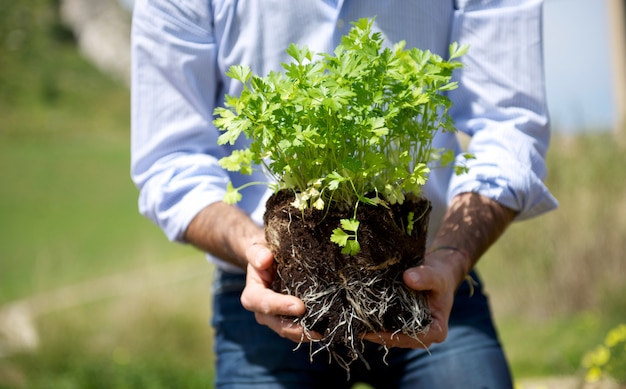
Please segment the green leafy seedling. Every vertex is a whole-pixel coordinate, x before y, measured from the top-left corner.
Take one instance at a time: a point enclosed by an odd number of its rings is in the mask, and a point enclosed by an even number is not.
[[[334,229],[330,238],[333,243],[335,243],[342,248],[342,254],[355,255],[360,251],[360,245],[357,238],[357,233],[360,223],[357,219],[340,219],[341,228]]]
[[[448,110],[452,104],[446,94],[458,86],[452,79],[453,71],[463,66],[457,59],[466,53],[468,46],[455,44],[450,45],[448,59],[427,51],[405,47],[405,41],[389,47],[385,46],[381,34],[372,30],[374,19],[362,19],[357,21],[332,54],[316,54],[307,48],[293,44],[286,50],[293,62],[283,64],[283,72],[272,72],[264,77],[256,76],[247,66],[232,66],[227,75],[244,85],[240,96],[227,96],[224,107],[216,108],[214,124],[223,132],[218,139],[219,145],[232,144],[243,135],[249,140],[248,146],[221,159],[220,164],[225,169],[250,175],[256,168],[265,171],[274,190],[292,190],[296,199],[292,205],[301,210],[311,208],[326,211],[332,208],[354,212],[360,203],[386,206],[403,202],[408,194],[419,196],[432,168],[455,163],[454,154],[432,149],[432,140],[438,131],[456,132]],[[336,232],[331,239],[352,255],[360,250],[355,229],[342,227],[348,238]],[[234,203],[242,199],[238,192],[250,183],[238,188],[230,186],[224,201]],[[467,168],[458,165],[453,168],[460,174]]]

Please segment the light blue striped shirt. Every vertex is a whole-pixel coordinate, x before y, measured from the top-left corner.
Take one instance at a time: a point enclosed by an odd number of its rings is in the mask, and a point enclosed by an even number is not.
[[[477,157],[469,163],[469,173],[456,176],[448,169],[437,169],[432,172],[424,192],[433,203],[430,231],[435,231],[450,199],[459,192],[477,192],[519,212],[518,220],[535,216],[555,208],[557,203],[543,183],[546,173],[545,156],[550,136],[544,84],[542,49],[542,0],[323,0],[137,0],[133,12],[132,48],[132,177],[140,190],[139,211],[160,226],[170,240],[180,240],[193,217],[204,207],[223,198],[227,182],[232,180],[235,186],[247,181],[266,180],[262,172],[247,177],[222,170],[217,161],[234,149],[242,148],[243,139],[233,146],[217,146],[219,131],[212,125],[214,108],[222,104],[225,94],[237,95],[241,87],[223,74],[231,65],[244,64],[263,77],[271,70],[281,70],[281,62],[290,61],[285,51],[291,42],[307,46],[316,52],[331,52],[351,26],[351,22],[363,17],[376,17],[374,28],[382,33],[388,45],[404,39],[409,47],[428,49],[445,57],[451,42],[467,43],[472,46],[463,58],[464,68],[455,74],[460,87],[449,94],[454,103],[451,113],[459,130],[472,138],[467,149]],[[265,201],[270,194],[265,186],[253,186],[244,190],[240,207],[261,225]],[[435,139],[434,146],[461,150],[455,134],[441,133]]]

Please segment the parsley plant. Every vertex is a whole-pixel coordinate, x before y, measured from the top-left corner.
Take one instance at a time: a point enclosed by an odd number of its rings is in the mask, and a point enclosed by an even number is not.
[[[383,48],[382,34],[372,32],[373,19],[362,19],[355,23],[332,54],[316,54],[307,48],[291,44],[287,50],[294,62],[283,64],[284,72],[272,72],[265,77],[255,76],[247,66],[234,66],[229,69],[228,76],[244,84],[240,97],[227,96],[225,107],[217,107],[215,125],[223,131],[218,140],[219,144],[233,143],[242,134],[250,140],[249,147],[221,159],[220,164],[225,169],[249,174],[258,165],[264,166],[273,179],[273,190],[289,189],[295,192],[294,206],[301,210],[308,208],[323,210],[333,207],[344,210],[356,210],[360,203],[372,205],[402,203],[408,193],[419,195],[429,175],[431,162],[450,163],[454,158],[451,151],[433,150],[432,141],[437,131],[456,131],[448,113],[451,103],[445,93],[456,88],[456,83],[451,81],[453,70],[462,66],[456,59],[464,54],[468,48],[455,43],[450,46],[449,60],[418,48],[406,49],[405,42],[399,42],[391,48]],[[353,218],[342,222],[343,229],[336,229],[332,240],[344,248],[345,253],[353,254],[359,251],[356,232],[359,223]],[[241,199],[240,189],[229,185],[225,202],[234,203]],[[463,171],[463,165],[456,170]]]

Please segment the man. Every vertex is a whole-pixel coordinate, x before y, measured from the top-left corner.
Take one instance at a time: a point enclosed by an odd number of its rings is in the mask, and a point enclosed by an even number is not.
[[[132,144],[132,177],[140,189],[139,210],[160,226],[171,240],[190,243],[206,252],[218,269],[214,290],[213,323],[216,331],[215,348],[217,357],[216,386],[227,388],[290,388],[347,387],[361,380],[379,388],[506,388],[512,386],[509,369],[492,322],[488,303],[472,266],[512,221],[533,217],[555,208],[556,202],[542,182],[545,175],[545,155],[550,138],[543,80],[540,0],[232,0],[194,1],[138,0],[133,17]],[[363,361],[352,364],[349,381],[344,370],[321,354],[309,360],[309,346],[297,344],[303,339],[302,329],[281,317],[303,315],[305,308],[299,298],[275,293],[268,287],[274,274],[272,253],[267,249],[261,222],[265,201],[270,194],[262,185],[246,189],[237,208],[221,202],[227,183],[266,180],[259,171],[248,177],[223,171],[216,161],[247,141],[241,138],[234,146],[218,146],[213,110],[224,103],[224,95],[236,95],[242,87],[224,74],[231,65],[249,65],[255,74],[264,75],[289,60],[285,51],[291,42],[307,46],[315,52],[331,52],[355,20],[376,17],[374,29],[381,32],[388,45],[405,39],[407,46],[430,50],[445,57],[450,43],[471,44],[463,69],[455,75],[460,87],[449,95],[454,105],[450,112],[459,130],[471,137],[468,149],[476,158],[468,162],[469,173],[454,177],[449,169],[433,170],[424,191],[433,204],[428,253],[423,266],[406,270],[403,281],[411,288],[426,292],[434,322],[421,340],[386,333],[368,334]],[[434,146],[461,150],[455,135],[441,133],[435,138]],[[466,280],[468,275],[476,280],[472,288]]]

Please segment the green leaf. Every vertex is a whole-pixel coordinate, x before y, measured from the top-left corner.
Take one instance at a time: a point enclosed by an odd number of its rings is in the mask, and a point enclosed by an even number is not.
[[[327,175],[327,178],[331,180],[329,181],[328,185],[328,188],[332,191],[337,189],[341,183],[342,183],[348,180],[347,179],[336,172]]]
[[[221,145],[227,144],[233,145],[239,137],[241,133],[249,129],[251,124],[249,120],[245,118],[239,117],[226,117],[223,122],[218,119],[214,120],[214,124],[220,128],[225,129],[225,132],[221,134],[218,138],[218,144]],[[222,125],[227,127],[221,127]]]
[[[450,91],[458,88],[458,82],[452,82],[438,88],[439,91]]]
[[[239,202],[241,200],[242,196],[238,190],[238,189],[234,188],[231,182],[230,181],[227,185],[227,190],[223,198],[223,201],[227,204],[235,204]]]
[[[342,108],[341,104],[337,99],[328,97],[323,99],[322,104],[328,108],[334,111],[338,111]]]
[[[462,156],[464,160],[464,162],[458,162],[454,167],[454,171],[456,175],[458,175],[465,174],[469,172],[469,167],[465,164],[470,160],[475,159],[475,156],[471,153],[463,153]]]
[[[251,166],[253,157],[253,153],[248,149],[242,150],[235,150],[228,156],[223,157],[218,161],[220,166],[225,169],[229,171],[239,171],[243,174],[251,174],[252,172]]]
[[[449,61],[451,61],[460,57],[464,55],[469,51],[470,45],[468,44],[464,44],[460,46],[459,46],[458,42],[454,42],[450,45],[449,50]]]
[[[360,222],[355,219],[340,219],[341,228],[336,228],[333,232],[330,239],[334,243],[343,248],[341,252],[348,255],[356,255],[360,250],[360,245],[357,239],[356,230],[357,232]],[[343,230],[345,230],[353,232],[350,234]]]
[[[460,175],[465,174],[469,172],[469,168],[467,166],[463,165],[455,165],[454,167],[454,171],[455,175]]]
[[[440,155],[440,164],[443,166],[447,166],[451,164],[455,161],[456,156],[453,150],[447,150]]]
[[[250,78],[252,74],[251,70],[248,66],[242,65],[232,65],[226,73],[227,76],[234,79],[239,81],[245,84]]]
[[[353,219],[341,219],[340,222],[341,225],[344,230],[355,232],[357,231],[360,224],[359,220]]]
[[[415,218],[414,212],[409,212],[407,218],[407,226],[406,231],[408,235],[411,235],[413,231],[415,222],[414,216]]]
[[[462,155],[463,157],[466,161],[476,159],[475,155],[472,153],[463,153]]]
[[[312,52],[306,47],[302,47],[302,48],[295,44],[291,43],[286,51],[288,55],[297,61],[297,63],[302,64],[306,60],[312,60]]]
[[[341,253],[347,255],[351,255],[351,256],[355,255],[360,252],[360,244],[358,241],[354,240],[348,240],[346,243],[345,247],[342,249]]]
[[[291,147],[292,146],[292,142],[290,140],[286,139],[283,139],[279,141],[278,145],[280,149],[285,150]]]
[[[335,228],[337,229],[334,229],[330,239],[331,241],[341,247],[345,247],[347,243],[350,236],[344,231],[340,228]]]

